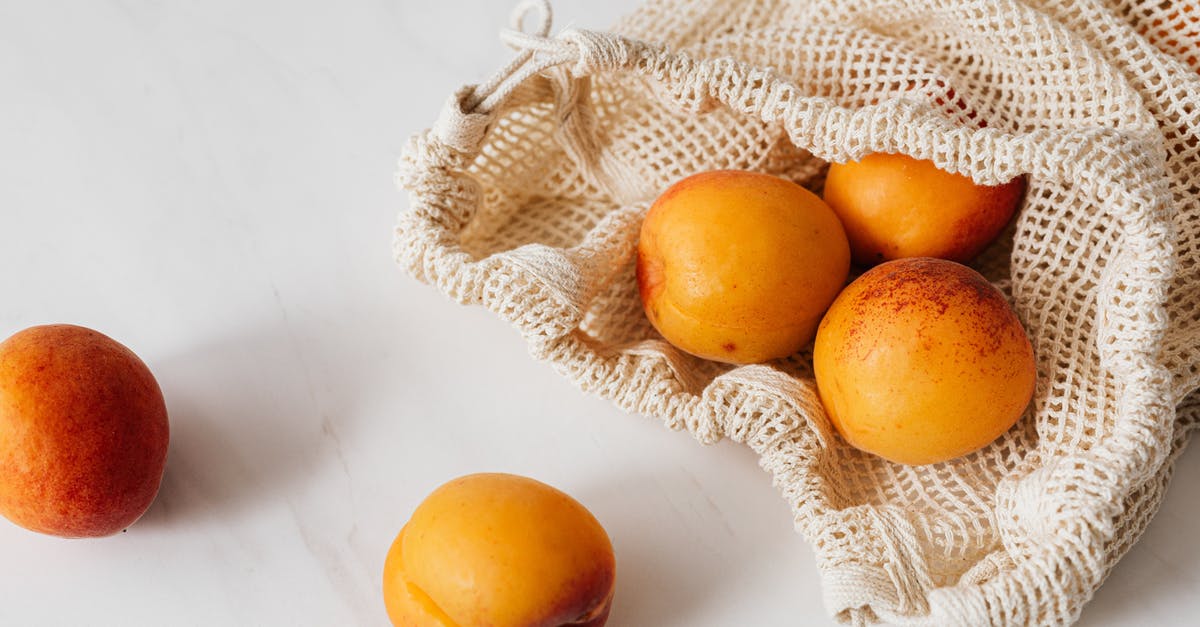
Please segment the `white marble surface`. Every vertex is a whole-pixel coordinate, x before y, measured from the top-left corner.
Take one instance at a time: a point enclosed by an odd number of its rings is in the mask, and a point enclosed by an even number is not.
[[[113,0],[108,2],[0,1],[0,336],[43,322],[72,322],[97,328],[128,344],[151,365],[167,395],[173,430],[167,473],[157,503],[128,533],[101,540],[71,541],[42,537],[0,521],[0,625],[385,625],[378,581],[388,543],[423,495],[445,480],[474,471],[499,470],[531,475],[570,491],[594,511],[613,537],[620,565],[613,626],[827,625],[812,553],[791,527],[790,513],[748,451],[727,443],[708,448],[581,393],[528,355],[516,334],[481,309],[461,308],[403,275],[390,261],[390,229],[404,198],[391,185],[395,157],[409,134],[431,123],[443,99],[461,83],[481,79],[509,55],[494,36],[511,3],[493,0],[387,0],[343,2]],[[1200,455],[1185,455],[1162,513],[1084,613],[1084,625],[1184,625],[1200,611],[1200,549],[1193,538],[1200,511]],[[557,0],[558,23],[602,28],[635,3]]]

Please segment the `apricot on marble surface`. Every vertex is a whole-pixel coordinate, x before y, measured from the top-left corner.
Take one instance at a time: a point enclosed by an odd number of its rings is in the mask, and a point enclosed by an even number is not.
[[[830,165],[822,196],[843,222],[856,264],[866,267],[888,260],[910,257],[935,257],[962,262],[971,260],[999,235],[1015,213],[1024,189],[1024,179],[1019,177],[1001,185],[988,186],[976,184],[971,178],[939,169],[932,162],[898,154],[874,153],[854,162]]]
[[[28,328],[0,343],[0,513],[17,524],[37,532],[67,537],[91,537],[111,535],[128,527],[146,511],[158,492],[167,455],[169,432],[167,413],[161,391],[151,372],[133,352],[101,333],[73,325],[48,325]]]
[[[641,228],[637,260],[637,278],[643,307],[652,324],[669,343],[693,355],[727,363],[744,364],[784,357],[796,352],[811,340],[822,315],[844,285],[849,269],[849,247],[839,219],[819,197],[791,181],[761,173],[737,171],[712,171],[689,176],[670,187],[650,208]]]
[[[1023,413],[1033,395],[1036,373],[1033,349],[1021,323],[1002,294],[975,271],[954,262],[929,258],[910,258],[885,263],[866,272],[843,291],[823,319],[814,344],[814,367],[820,398],[834,426],[850,445],[901,464],[918,465],[945,461],[985,447],[1012,426]]]
[[[384,567],[383,592],[388,614],[394,625],[408,627],[441,627],[477,625],[500,627],[601,627],[606,622],[612,602],[615,579],[615,560],[609,536],[591,513],[569,495],[536,480],[509,474],[492,473],[463,476],[439,487],[422,502],[391,545]]]

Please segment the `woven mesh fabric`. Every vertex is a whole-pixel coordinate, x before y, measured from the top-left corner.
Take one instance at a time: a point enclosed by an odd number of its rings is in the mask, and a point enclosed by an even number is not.
[[[794,512],[796,529],[815,547],[829,613],[840,622],[948,625],[1069,623],[1146,526],[1162,498],[1176,460],[1200,418],[1200,276],[1200,5],[1129,0],[651,0],[608,33],[573,30],[509,35],[526,53],[493,82],[454,94],[434,129],[413,139],[401,161],[400,184],[410,193],[411,209],[400,214],[394,248],[400,265],[461,303],[483,304],[521,331],[533,352],[582,388],[710,443],[725,437],[752,447]],[[976,454],[922,468],[896,465],[846,446],[832,428],[815,393],[810,350],[768,364],[734,367],[693,358],[664,342],[643,316],[632,265],[640,219],[657,194],[678,179],[706,169],[735,168],[775,173],[820,192],[827,163],[853,160],[869,152],[904,152],[990,185],[1027,174],[1028,193],[1013,226],[973,264],[1010,297],[1036,348],[1039,380],[1030,410],[1006,435]]]

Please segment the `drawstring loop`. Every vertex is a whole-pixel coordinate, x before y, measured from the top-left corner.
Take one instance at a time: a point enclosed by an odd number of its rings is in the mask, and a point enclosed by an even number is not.
[[[505,44],[518,51],[518,55],[485,82],[475,87],[473,92],[463,105],[467,112],[487,114],[494,110],[506,97],[528,78],[547,69],[573,60],[567,49],[549,36],[552,23],[553,13],[549,0],[522,0],[515,8],[510,18],[510,27],[502,31],[500,37]],[[540,20],[534,32],[523,31],[525,18],[535,10],[540,14]],[[538,52],[547,53],[546,57],[536,59]]]

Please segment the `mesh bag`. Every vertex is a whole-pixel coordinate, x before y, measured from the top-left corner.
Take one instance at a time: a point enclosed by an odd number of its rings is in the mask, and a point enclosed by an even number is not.
[[[400,181],[412,203],[398,220],[394,252],[404,269],[462,303],[482,304],[520,330],[532,351],[582,388],[710,443],[725,437],[752,447],[793,510],[796,528],[816,550],[827,610],[840,622],[948,625],[1069,623],[1144,529],[1160,503],[1176,459],[1200,418],[1200,200],[1200,5],[1131,0],[651,0],[607,33],[569,29],[551,37],[548,4],[526,1],[503,36],[519,55],[492,80],[454,94],[432,130],[413,139],[401,160]],[[658,193],[683,176],[719,168],[758,170],[782,176],[820,192],[827,163],[854,160],[869,152],[905,153],[990,185],[1028,174],[1028,192],[1013,226],[973,264],[1009,297],[1036,347],[1038,383],[1033,402],[1018,424],[992,445],[963,459],[909,468],[851,449],[833,431],[816,394],[809,350],[768,364],[735,367],[697,359],[666,344],[644,318],[634,275],[634,254],[641,217]]]

